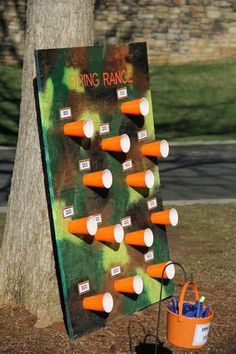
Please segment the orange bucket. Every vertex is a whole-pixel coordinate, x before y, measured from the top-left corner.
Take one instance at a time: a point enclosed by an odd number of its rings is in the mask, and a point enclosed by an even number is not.
[[[167,340],[169,343],[182,348],[191,349],[195,349],[202,348],[206,344],[210,327],[211,320],[213,316],[213,312],[211,309],[208,316],[204,318],[190,318],[182,315],[185,294],[187,289],[189,285],[193,286],[195,296],[195,300],[199,300],[199,294],[198,289],[196,284],[191,281],[187,281],[182,288],[178,305],[179,313],[177,314],[173,313],[167,306]],[[204,305],[203,308],[207,308]]]

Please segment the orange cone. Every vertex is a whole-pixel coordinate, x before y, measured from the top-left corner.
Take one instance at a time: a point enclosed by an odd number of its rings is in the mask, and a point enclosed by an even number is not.
[[[85,217],[81,218],[71,221],[68,222],[67,227],[69,232],[73,234],[76,234],[95,235],[97,230],[97,225],[96,218],[92,216],[88,216],[90,217]]]
[[[154,176],[152,171],[151,170],[147,170],[147,171],[131,174],[126,177],[126,182],[129,186],[133,187],[146,188],[152,188],[154,184]]]
[[[125,242],[130,245],[141,246],[151,247],[153,243],[153,233],[151,229],[147,228],[147,229],[137,231],[125,234]]]
[[[84,120],[82,120],[74,122],[64,124],[64,135],[68,136],[81,137],[85,137],[90,138],[93,136],[94,132],[94,126],[92,120],[88,119]]]
[[[148,266],[147,269],[147,273],[150,277],[157,278],[162,278],[162,275],[164,267],[168,264],[169,264],[166,268],[163,275],[163,278],[168,279],[173,279],[175,274],[175,269],[174,264],[170,261],[166,262],[165,262]]]
[[[151,216],[151,222],[154,224],[165,225],[169,225],[176,226],[178,223],[178,214],[176,209],[172,208],[171,209],[167,209],[159,212],[152,213]]]
[[[147,99],[147,98],[144,97],[140,99],[131,100],[133,101],[124,102],[122,103],[120,108],[122,113],[124,114],[137,115],[141,115],[145,116],[148,114],[149,110],[149,103]]]
[[[140,275],[135,275],[137,276],[134,276],[118,280],[117,279],[114,283],[114,287],[117,292],[130,293],[136,294],[140,294],[143,290],[143,281]]]
[[[103,139],[101,143],[102,150],[108,151],[121,152],[127,153],[130,149],[130,140],[128,135],[127,134],[123,134],[123,135],[111,137],[112,138]]]
[[[108,242],[114,242],[121,243],[123,240],[124,236],[124,232],[123,227],[119,224],[115,224],[117,225],[113,225],[106,227],[105,227],[98,229],[95,236],[95,240],[99,241]]]
[[[112,295],[108,292],[106,292],[106,293],[88,297],[85,297],[83,300],[83,308],[86,310],[96,311],[109,313],[112,311],[113,307],[113,300]]]
[[[156,141],[151,143],[143,144],[141,147],[141,151],[143,155],[148,156],[161,157],[165,158],[168,156],[169,152],[169,146],[167,141],[166,140],[162,140],[160,141]]]
[[[113,179],[112,175],[109,169],[104,169],[106,170],[103,170],[87,174],[86,173],[83,177],[83,181],[84,185],[92,187],[107,188],[108,190],[111,186],[113,181]]]

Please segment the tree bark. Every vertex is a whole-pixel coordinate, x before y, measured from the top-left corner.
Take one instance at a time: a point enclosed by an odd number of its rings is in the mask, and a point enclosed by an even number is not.
[[[38,49],[92,45],[93,41],[93,16],[94,0],[57,0],[53,1],[43,0],[29,0],[27,7],[27,19],[25,49],[22,84],[22,97],[20,111],[20,121],[19,134],[11,190],[9,200],[6,224],[2,246],[0,250],[0,305],[12,303],[22,304],[33,314],[37,316],[37,325],[42,327],[58,321],[62,320],[62,315],[56,276],[45,191],[40,149],[33,85],[35,75],[34,49]]]

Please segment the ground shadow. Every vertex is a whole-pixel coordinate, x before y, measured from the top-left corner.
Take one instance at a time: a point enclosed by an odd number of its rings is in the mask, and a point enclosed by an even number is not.
[[[135,352],[138,354],[156,354],[154,353],[161,354],[171,354],[172,352],[172,351],[165,347],[161,345],[157,345],[157,348],[155,353],[155,348],[156,344],[152,343],[147,343],[143,342],[145,343],[139,343],[135,348]]]

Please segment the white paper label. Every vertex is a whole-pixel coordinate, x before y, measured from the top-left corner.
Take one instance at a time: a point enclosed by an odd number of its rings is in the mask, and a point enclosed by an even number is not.
[[[100,214],[95,214],[97,215],[92,215],[94,216],[97,223],[102,223],[102,215]]]
[[[153,250],[149,250],[144,256],[144,260],[147,262],[153,260],[154,258],[154,254]]]
[[[147,205],[149,210],[157,207],[157,199],[155,198],[153,198],[147,201]]]
[[[116,90],[117,92],[117,98],[118,100],[124,98],[128,97],[127,90],[127,89],[125,86],[124,88],[120,88]]]
[[[126,217],[121,219],[121,224],[123,228],[128,227],[132,225],[131,218],[130,216]]]
[[[204,345],[207,342],[209,330],[210,328],[210,323],[205,323],[207,324],[197,324],[195,330],[194,338],[192,344],[194,346]]]
[[[63,209],[63,217],[65,218],[70,217],[74,215],[74,206],[72,205],[70,206],[69,206]]]
[[[71,118],[72,114],[71,116],[71,108],[69,107],[65,108],[59,110],[60,114],[60,119],[64,119]]]
[[[80,160],[79,163],[79,169],[80,171],[89,170],[91,169],[90,162],[89,158],[88,160]]]
[[[81,295],[90,291],[90,286],[89,281],[85,281],[83,282],[78,284],[78,291],[80,295]]]
[[[99,134],[101,135],[109,133],[110,131],[109,123],[105,123],[107,124],[100,125],[99,128]]]
[[[131,169],[133,167],[132,162],[132,160],[126,160],[122,165],[123,171],[125,171]]]
[[[143,140],[147,138],[148,134],[147,135],[147,130],[142,130],[137,133],[138,135],[138,140]]]
[[[120,266],[116,266],[112,268],[111,269],[111,276],[115,276],[121,273],[121,267]]]

